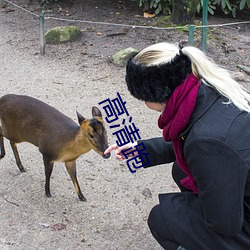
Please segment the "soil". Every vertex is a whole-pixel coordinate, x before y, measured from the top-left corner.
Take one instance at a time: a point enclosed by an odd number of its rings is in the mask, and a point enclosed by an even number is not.
[[[76,121],[76,110],[87,117],[91,118],[91,108],[107,98],[114,99],[119,92],[135,125],[140,129],[140,138],[147,138],[161,136],[161,132],[157,127],[158,114],[147,109],[144,104],[131,97],[125,85],[125,69],[114,65],[111,59],[112,55],[121,49],[132,47],[139,50],[153,43],[161,41],[178,42],[187,40],[189,35],[186,31],[174,29],[162,30],[139,28],[122,25],[126,24],[130,25],[151,26],[162,17],[143,18],[143,10],[136,5],[135,1],[115,0],[99,1],[95,0],[75,1],[61,1],[51,6],[39,6],[36,1],[23,1],[13,1],[30,13],[9,4],[0,10],[0,74],[1,94],[14,93],[29,95],[39,99],[53,106]],[[161,249],[150,233],[147,224],[147,217],[152,207],[158,203],[158,194],[178,191],[171,177],[171,164],[147,169],[139,169],[133,174],[129,172],[126,162],[117,161],[113,156],[105,160],[92,150],[77,160],[77,173],[79,183],[88,202],[79,201],[69,176],[62,163],[56,163],[51,180],[52,198],[47,198],[44,193],[44,169],[41,155],[35,146],[25,143],[18,145],[21,160],[27,171],[21,174],[15,163],[13,154],[7,140],[5,140],[6,155],[1,161],[0,194],[0,249],[150,249]],[[249,76],[239,71],[238,65],[250,66],[250,24],[247,23],[208,29],[207,54],[219,64],[233,71],[242,85],[249,87]],[[79,25],[84,32],[82,38],[77,42],[58,45],[46,45],[44,57],[39,52],[39,24],[37,15],[45,9],[45,17],[56,17],[64,19],[94,21],[99,24],[87,23],[77,21],[71,22],[49,19],[45,20],[45,29],[65,25]],[[249,12],[234,19],[227,16],[209,16],[208,24],[234,23],[249,20]],[[112,130],[108,129],[109,143],[113,144],[116,140]],[[200,46],[200,30],[195,36],[195,46]],[[113,23],[121,25],[111,25],[102,23]]]

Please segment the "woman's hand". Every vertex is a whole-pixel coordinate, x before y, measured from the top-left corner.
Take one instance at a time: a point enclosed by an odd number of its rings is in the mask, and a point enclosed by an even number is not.
[[[138,152],[133,149],[137,144],[137,142],[133,142],[135,143],[128,143],[120,147],[116,144],[111,145],[110,147],[105,150],[104,154],[107,154],[114,150],[115,150],[115,156],[118,160],[122,160],[126,159],[126,158],[122,152],[122,150],[125,150],[131,148],[131,151],[135,151],[133,153],[129,154],[129,151],[126,152],[126,156],[129,157],[133,157],[139,154],[138,153]]]

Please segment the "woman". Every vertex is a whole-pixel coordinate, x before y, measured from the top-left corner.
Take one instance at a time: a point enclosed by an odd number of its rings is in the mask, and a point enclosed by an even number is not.
[[[187,46],[181,49],[172,44],[164,43],[159,43],[146,48],[128,61],[126,72],[126,83],[131,94],[136,98],[143,101],[151,109],[161,112],[157,125],[163,130],[163,138],[156,138],[139,141],[133,144],[127,144],[120,148],[116,145],[110,146],[105,153],[115,150],[116,157],[121,160],[125,158],[122,150],[143,142],[147,151],[151,166],[173,162],[172,176],[182,192],[159,195],[159,204],[152,209],[148,219],[148,224],[152,234],[162,247],[166,249],[213,250],[221,250],[228,249],[237,250],[250,249],[250,129],[250,95],[238,83],[233,80],[227,71],[218,66],[205,56],[203,52],[196,48]]]

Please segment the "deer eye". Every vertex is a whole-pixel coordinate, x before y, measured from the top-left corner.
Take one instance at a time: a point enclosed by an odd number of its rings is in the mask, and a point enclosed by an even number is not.
[[[89,136],[92,140],[94,137],[94,135],[93,134],[89,134]]]

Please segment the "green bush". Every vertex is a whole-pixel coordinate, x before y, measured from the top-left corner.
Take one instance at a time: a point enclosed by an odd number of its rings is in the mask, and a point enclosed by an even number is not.
[[[212,15],[214,15],[214,11],[216,10],[216,6],[209,0],[208,1],[208,12]],[[196,8],[197,9],[197,13],[200,13],[202,11],[203,5],[203,0],[199,0],[198,4]]]
[[[139,6],[139,7],[143,7],[145,10],[146,11],[155,12],[153,13],[157,15],[161,13],[167,15],[171,14],[172,4],[171,5],[171,0],[136,0],[136,1]]]
[[[218,6],[220,7],[224,14],[230,14],[234,17],[236,17],[237,11],[241,11],[247,8],[250,9],[250,0],[208,0],[208,10],[210,14],[214,15],[215,12]],[[136,0],[138,5],[144,8],[146,12],[147,11],[154,11],[155,14],[161,14],[159,13],[167,14],[171,14],[172,5],[172,1],[175,1],[173,0]],[[200,13],[202,9],[203,3],[204,0],[199,0],[198,4],[197,5],[197,13]],[[193,0],[188,0],[191,1]]]
[[[239,10],[241,11],[242,10],[246,8],[250,9],[250,0],[242,0],[238,1],[230,0],[214,0],[213,4],[216,5],[220,6],[222,10],[225,14],[227,14],[231,13],[233,17],[236,17],[236,11]]]

